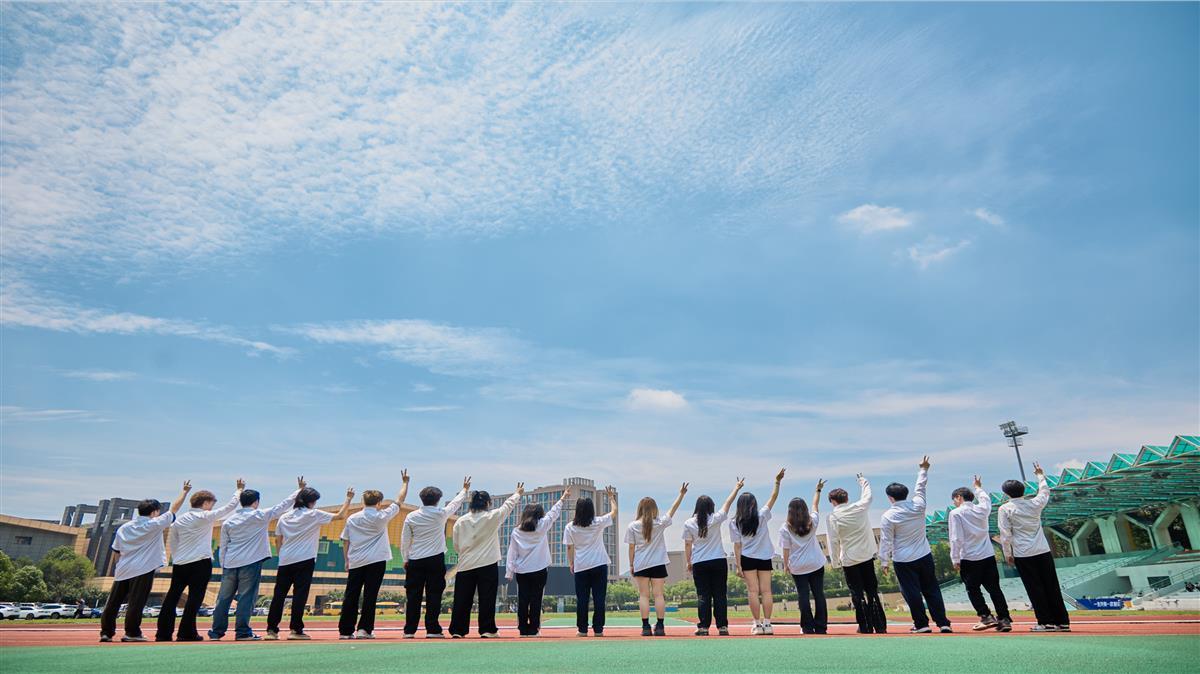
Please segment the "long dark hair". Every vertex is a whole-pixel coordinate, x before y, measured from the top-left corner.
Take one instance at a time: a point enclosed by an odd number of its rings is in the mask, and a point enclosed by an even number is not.
[[[521,531],[531,532],[535,531],[538,523],[545,515],[544,507],[536,503],[526,504],[521,516],[519,527]]]
[[[735,523],[742,536],[752,537],[757,535],[759,524],[759,517],[757,499],[751,492],[745,492],[740,495],[737,502],[737,507]]]
[[[792,532],[799,536],[806,536],[812,531],[812,520],[807,503],[803,498],[796,497],[789,502],[787,518],[787,525]]]
[[[298,492],[294,502],[294,508],[311,508],[321,496],[319,492],[315,488],[305,487]]]
[[[693,514],[696,518],[698,529],[699,537],[703,538],[707,538],[709,520],[710,516],[715,512],[715,505],[713,499],[706,495],[702,495],[697,498]]]
[[[572,523],[574,526],[585,528],[590,526],[595,518],[595,510],[593,500],[589,497],[584,497],[577,500],[575,506],[575,511]]]

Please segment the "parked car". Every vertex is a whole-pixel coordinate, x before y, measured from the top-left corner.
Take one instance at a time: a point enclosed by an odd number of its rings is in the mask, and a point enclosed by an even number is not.
[[[73,616],[75,611],[75,607],[63,604],[51,603],[46,603],[37,607],[34,618],[46,618],[53,619],[68,618]]]
[[[255,607],[253,610],[252,615],[257,616],[264,616],[268,615],[268,607]]]
[[[209,617],[213,615],[213,608],[205,605],[203,605],[198,609],[197,614],[198,616]]]
[[[150,617],[158,617],[161,612],[161,605],[156,605],[152,606],[147,606],[143,608],[143,616]]]
[[[16,617],[29,620],[35,619],[36,617],[37,605],[30,603],[21,603],[16,606],[17,610],[17,615]]]
[[[11,603],[0,604],[0,618],[12,619],[16,619],[18,613],[18,609],[16,605]]]

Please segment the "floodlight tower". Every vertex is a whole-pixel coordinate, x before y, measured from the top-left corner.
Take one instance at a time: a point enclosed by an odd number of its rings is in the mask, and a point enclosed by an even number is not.
[[[1008,444],[1013,447],[1015,452],[1023,482],[1027,481],[1025,472],[1019,449],[1023,443],[1022,436],[1028,435],[1028,427],[1019,427],[1011,420],[998,426],[1008,440]]]

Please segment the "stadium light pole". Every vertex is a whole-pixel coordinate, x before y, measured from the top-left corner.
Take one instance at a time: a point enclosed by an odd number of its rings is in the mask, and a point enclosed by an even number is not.
[[[1022,436],[1028,435],[1028,427],[1019,427],[1011,420],[998,426],[1008,440],[1008,444],[1012,446],[1015,452],[1023,482],[1027,481],[1025,472],[1019,449],[1023,443]]]

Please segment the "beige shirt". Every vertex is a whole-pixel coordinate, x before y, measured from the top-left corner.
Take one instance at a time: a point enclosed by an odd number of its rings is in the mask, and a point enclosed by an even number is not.
[[[499,562],[501,558],[499,535],[499,528],[504,519],[509,515],[520,501],[521,495],[514,493],[500,507],[485,511],[467,513],[459,517],[452,530],[453,543],[458,556],[457,571],[462,572]]]
[[[859,477],[861,495],[859,501],[837,505],[828,517],[828,537],[831,565],[835,567],[850,566],[874,559],[878,550],[871,524],[868,511],[873,496],[868,480],[864,477]]]

